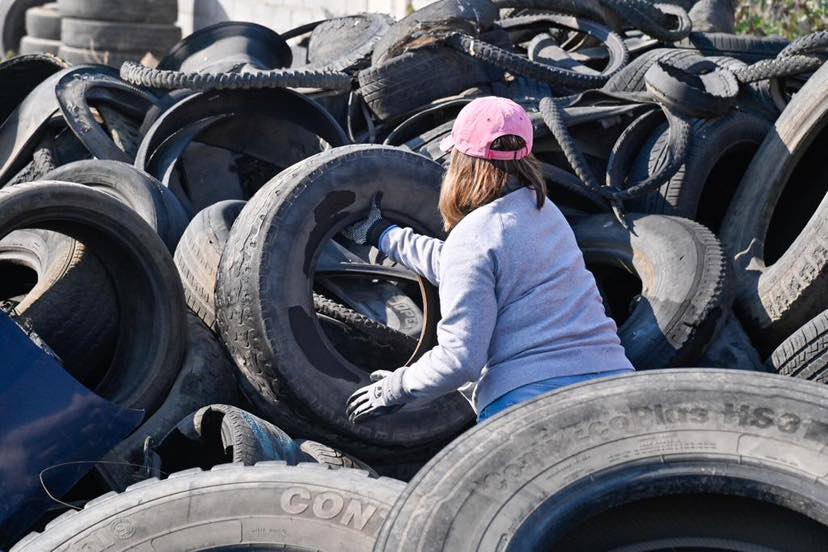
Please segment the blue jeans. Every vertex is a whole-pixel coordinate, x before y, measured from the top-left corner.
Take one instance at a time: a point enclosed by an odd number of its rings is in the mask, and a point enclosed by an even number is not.
[[[478,416],[477,422],[481,422],[510,407],[549,392],[589,380],[622,375],[634,372],[628,369],[555,377],[525,385],[517,388],[499,397],[484,408]]]

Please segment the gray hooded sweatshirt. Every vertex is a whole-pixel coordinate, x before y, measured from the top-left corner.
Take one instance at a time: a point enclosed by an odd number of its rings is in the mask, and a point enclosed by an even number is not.
[[[535,191],[522,187],[472,212],[460,221],[445,241],[417,234],[409,228],[390,227],[380,239],[380,249],[390,258],[438,285],[443,318],[437,328],[438,344],[412,365],[396,370],[390,377],[391,398],[408,399],[439,396],[456,390],[468,382],[478,381],[474,406],[478,413],[497,398],[521,386],[551,378],[632,368],[621,346],[614,321],[606,316],[594,278],[586,267],[572,230],[559,209],[548,200],[537,210]]]

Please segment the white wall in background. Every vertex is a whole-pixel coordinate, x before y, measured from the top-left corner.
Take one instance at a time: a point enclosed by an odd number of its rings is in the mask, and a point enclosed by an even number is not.
[[[197,29],[225,20],[254,21],[279,31],[285,31],[305,23],[326,18],[363,12],[379,12],[389,14],[398,19],[406,15],[407,10],[421,7],[434,0],[179,0],[180,24],[185,35]]]

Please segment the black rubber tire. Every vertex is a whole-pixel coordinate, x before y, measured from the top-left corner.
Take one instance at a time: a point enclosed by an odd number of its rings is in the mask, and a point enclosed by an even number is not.
[[[42,179],[70,182],[86,185],[111,195],[135,211],[161,238],[172,253],[175,249],[188,223],[186,213],[173,193],[150,175],[126,163],[110,160],[85,160],[63,165],[46,174]]]
[[[705,56],[725,56],[735,58],[750,64],[763,59],[771,59],[776,57],[790,42],[780,37],[764,37],[718,32],[692,32],[688,37],[672,44],[674,48],[693,50]]]
[[[610,78],[602,89],[609,92],[627,92],[644,91],[646,87],[644,76],[651,66],[658,61],[672,64],[681,67],[685,67],[693,60],[698,60],[698,54],[690,51],[673,49],[660,48],[646,52],[635,59]]]
[[[401,482],[386,478],[369,479],[365,472],[344,469],[332,470],[321,464],[301,464],[293,467],[265,461],[255,466],[222,465],[205,472],[195,469],[174,474],[164,481],[150,480],[134,485],[121,494],[109,493],[89,502],[82,511],[69,511],[48,524],[44,533],[31,533],[12,548],[14,552],[38,552],[57,551],[76,544],[107,541],[108,552],[127,552],[151,540],[153,548],[158,552],[175,552],[188,548],[192,550],[230,547],[304,549],[331,551],[370,552],[385,517],[405,485]]]
[[[58,12],[56,3],[50,3],[42,6],[37,6],[27,9],[25,16],[25,29],[28,36],[33,38],[48,39],[60,41],[61,37],[61,18]]]
[[[828,471],[828,458],[824,453],[828,399],[828,388],[770,374],[698,369],[642,373],[582,384],[520,404],[469,431],[440,452],[406,488],[389,515],[376,544],[375,551],[444,550],[554,550],[558,552],[593,550],[779,550],[803,552],[828,548],[828,487],[821,477]]]
[[[9,52],[16,51],[22,38],[25,34],[25,23],[26,11],[30,8],[46,4],[50,0],[0,0],[0,24],[2,24],[2,46],[4,54]]]
[[[21,40],[18,52],[19,55],[42,54],[58,55],[61,44],[60,40],[45,39],[41,38],[36,38],[29,36],[23,36]]]
[[[740,90],[738,81],[732,72],[724,69],[708,59],[698,56],[685,67],[675,64],[658,61],[652,65],[645,74],[646,89],[652,97],[675,114],[690,118],[707,118],[725,115],[733,108]]]
[[[391,218],[434,236],[444,236],[437,206],[442,167],[416,154],[385,146],[358,145],[341,147],[317,155],[279,174],[249,202],[235,223],[221,260],[216,295],[219,330],[241,373],[242,390],[265,417],[288,432],[325,442],[366,459],[395,457],[396,462],[444,443],[467,427],[474,417],[467,402],[460,394],[452,394],[423,406],[408,405],[399,412],[354,425],[348,421],[343,406],[349,395],[369,381],[368,375],[336,354],[320,334],[309,286],[315,251],[341,228],[364,215],[375,192],[383,192],[383,212]],[[280,282],[279,286],[262,285],[272,281]]]
[[[178,0],[57,0],[59,11],[62,17],[107,21],[119,21],[135,23],[153,23],[170,24],[175,23],[178,18]]]
[[[96,467],[104,476],[113,489],[124,489],[128,486],[146,478],[142,469],[135,467],[144,465],[144,443],[148,437],[151,445],[157,445],[186,416],[206,405],[215,404],[233,405],[239,402],[239,394],[235,378],[235,367],[217,337],[192,313],[188,313],[188,326],[189,346],[178,377],[162,405],[141,426],[109,452],[104,459],[107,463]]]
[[[408,52],[382,63],[359,72],[358,77],[361,95],[376,118],[382,120],[405,114],[434,100],[458,94],[467,89],[492,83],[503,79],[503,71],[472,59],[463,54],[445,47],[434,47]]]
[[[789,376],[815,381],[821,383],[828,383],[828,310],[822,312],[802,326],[781,343],[766,361],[766,368],[770,371]]]
[[[109,362],[117,339],[119,310],[114,288],[103,265],[84,245],[73,239],[54,232],[33,229],[14,231],[0,241],[0,277],[3,300],[26,294],[15,307],[16,314],[30,322],[32,328],[62,360],[63,365],[77,379],[83,382],[86,377]],[[28,280],[21,269],[26,270],[35,281]],[[27,281],[35,285],[28,291]]]
[[[234,222],[247,202],[239,200],[227,200],[212,205],[199,212],[188,225],[175,251],[174,259],[182,280],[187,306],[211,329],[216,330],[215,297],[215,288],[220,259]]]
[[[116,292],[121,314],[119,339],[109,370],[94,389],[98,394],[124,407],[142,409],[151,414],[164,399],[178,374],[187,344],[185,305],[182,288],[172,258],[162,241],[139,216],[115,199],[82,185],[49,181],[26,183],[0,189],[0,237],[24,227],[39,227],[63,233],[81,241],[100,259],[109,274]]]
[[[238,407],[213,403],[185,416],[153,449],[161,457],[161,471],[171,473],[194,467],[209,469],[216,465],[231,463],[240,463],[247,466],[266,461],[280,461],[294,466],[303,459],[298,444],[279,428]]]
[[[673,177],[656,191],[627,202],[630,210],[644,213],[665,214],[686,217],[700,222],[715,231],[719,228],[730,198],[754,154],[772,127],[772,123],[761,117],[747,113],[734,111],[724,116],[710,119],[693,120],[691,140],[684,163]],[[668,130],[666,124],[654,133],[641,149],[630,177],[636,182],[656,173],[669,161],[668,142]]]
[[[337,70],[349,71],[370,66],[372,52],[378,41],[388,30],[394,21],[388,15],[375,13],[360,14],[329,19],[316,26],[310,35],[307,50],[307,62],[314,65],[332,67]]]
[[[300,449],[304,461],[325,464],[334,468],[346,468],[363,470],[368,472],[371,477],[379,477],[375,470],[367,464],[356,458],[319,442],[297,438],[296,442]]]
[[[125,51],[105,50],[96,50],[77,48],[61,45],[57,56],[72,65],[97,64],[107,65],[118,68],[126,61],[132,61],[137,62],[143,59],[149,53],[149,50]]]
[[[736,300],[737,312],[762,353],[767,354],[793,332],[828,307],[828,296],[824,292],[828,279],[828,259],[825,244],[828,239],[828,197],[817,184],[796,189],[797,205],[787,205],[787,218],[778,231],[786,239],[778,244],[779,238],[767,235],[781,196],[787,186],[803,186],[802,179],[808,184],[826,163],[822,154],[828,133],[828,97],[824,92],[828,84],[828,65],[816,72],[794,97],[760,147],[740,183],[727,211],[720,235],[735,268]],[[773,239],[776,259],[768,267],[766,247],[769,239]],[[798,165],[803,165],[809,174],[795,175]],[[800,213],[814,211],[808,222]],[[792,243],[787,242],[802,227]]]
[[[68,47],[107,51],[137,51],[144,50],[149,51],[159,56],[165,53],[181,39],[181,29],[175,25],[165,24],[100,21],[71,18],[62,18],[61,29],[61,42]]]
[[[629,214],[626,218],[633,231],[626,230],[610,215],[593,215],[573,222],[573,230],[588,267],[594,274],[605,298],[612,296],[618,273],[604,271],[610,269],[631,273],[642,280],[641,299],[633,298],[634,309],[619,327],[618,331],[627,356],[637,369],[654,369],[681,366],[693,366],[715,335],[729,309],[731,298],[727,288],[726,261],[717,239],[709,230],[690,220],[669,216]],[[609,312],[618,318],[616,302],[609,299]]]
[[[425,24],[441,22],[449,22],[453,26],[460,26],[469,25],[483,31],[492,26],[499,17],[499,12],[496,6],[489,0],[441,0],[432,3],[412,13],[394,24],[380,39],[373,51],[371,65],[376,66],[388,61],[388,50],[394,46],[413,31]]]
[[[395,357],[399,358],[402,363],[412,356],[418,344],[418,339],[404,333],[334,301],[322,295],[314,293],[314,307],[317,313],[341,322],[360,333],[368,343],[375,347],[390,348]]]

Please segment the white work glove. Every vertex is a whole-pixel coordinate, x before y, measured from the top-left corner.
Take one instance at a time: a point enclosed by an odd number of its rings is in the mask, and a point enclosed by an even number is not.
[[[383,218],[380,206],[380,202],[382,197],[382,193],[377,193],[373,198],[368,217],[348,226],[341,231],[342,235],[359,245],[368,244],[378,247],[379,243],[379,239],[384,231],[394,224]]]
[[[373,383],[357,390],[348,400],[346,406],[346,412],[349,419],[352,423],[357,423],[374,416],[390,414],[400,409],[407,400],[397,387],[396,382],[399,378],[393,378],[394,372],[383,370],[378,370],[370,374],[370,378]]]

